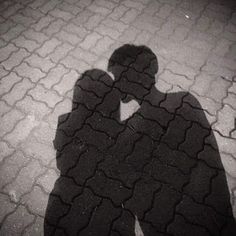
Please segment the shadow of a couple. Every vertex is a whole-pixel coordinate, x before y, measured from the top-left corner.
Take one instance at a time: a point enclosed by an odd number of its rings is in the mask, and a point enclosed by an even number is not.
[[[155,88],[155,75],[158,71],[158,63],[155,54],[145,46],[124,45],[113,52],[107,68],[114,76],[114,82],[107,72],[96,69],[86,71],[76,83],[74,89],[72,111],[59,117],[57,130],[54,145],[57,151],[57,166],[61,173],[50,195],[47,208],[44,225],[45,235],[102,235],[135,235],[138,221],[141,229],[139,235],[228,235],[235,235],[236,231],[224,169],[220,157],[217,144],[210,126],[198,101],[190,94],[186,92],[172,93],[162,93]],[[131,117],[124,121],[120,121],[120,101],[128,102],[134,99],[140,104],[140,108]]]

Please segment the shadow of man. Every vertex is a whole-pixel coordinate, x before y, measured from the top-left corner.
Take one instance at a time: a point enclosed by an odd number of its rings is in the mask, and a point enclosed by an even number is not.
[[[119,136],[116,142],[114,153],[120,154],[111,162],[107,175],[115,179],[122,179],[133,191],[133,195],[123,203],[125,209],[137,216],[145,235],[235,235],[236,231],[224,169],[220,157],[217,144],[214,136],[200,104],[191,94],[186,92],[170,93],[161,93],[155,86],[155,75],[158,70],[157,58],[153,52],[145,46],[136,46],[127,44],[115,50],[109,61],[108,70],[114,74],[115,80],[115,87],[119,90],[123,101],[128,102],[134,99],[139,102],[140,108],[133,116],[126,121],[127,130]],[[122,235],[129,235],[120,231],[125,220],[122,216],[114,222],[113,227]],[[122,165],[132,166],[132,170],[127,176],[118,172]],[[118,165],[116,159],[120,160]]]

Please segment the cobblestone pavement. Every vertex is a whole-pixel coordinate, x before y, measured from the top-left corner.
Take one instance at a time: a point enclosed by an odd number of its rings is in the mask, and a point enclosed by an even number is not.
[[[107,61],[114,50],[125,43],[144,44],[151,48],[159,60],[159,67],[157,87],[163,92],[188,91],[198,99],[213,130],[218,144],[227,179],[233,210],[236,218],[236,54],[236,6],[235,1],[205,0],[114,0],[110,1],[106,0],[30,0],[6,1],[2,0],[0,4],[0,155],[0,235],[43,235],[43,223],[49,195],[59,174],[56,164],[56,152],[53,146],[58,117],[62,114],[71,111],[71,102],[74,83],[85,70],[93,68],[107,69]]]

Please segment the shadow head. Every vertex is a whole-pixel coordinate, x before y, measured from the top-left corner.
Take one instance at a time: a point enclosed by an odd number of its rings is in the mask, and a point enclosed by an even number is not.
[[[133,99],[142,99],[148,92],[155,83],[155,75],[158,71],[158,61],[156,56],[151,49],[143,45],[139,46],[129,44],[125,44],[119,48],[114,51],[109,60],[108,67],[108,71],[114,75],[117,88],[119,88],[124,95],[122,98],[123,101],[127,101]]]

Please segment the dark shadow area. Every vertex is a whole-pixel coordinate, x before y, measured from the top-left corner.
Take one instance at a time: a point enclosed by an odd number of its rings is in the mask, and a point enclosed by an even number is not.
[[[114,82],[106,72],[96,69],[85,72],[75,84],[72,111],[59,117],[57,130],[54,145],[57,151],[57,166],[61,173],[50,195],[45,218],[45,235],[128,235],[135,235],[135,218],[138,220],[144,235],[174,235],[178,236],[189,235],[222,235],[233,236],[236,232],[235,221],[233,217],[229,193],[224,170],[214,135],[199,102],[190,94],[186,92],[172,93],[161,93],[155,86],[155,76],[158,71],[158,64],[156,56],[149,48],[142,46],[125,45],[113,52],[109,61],[108,70],[116,77]],[[128,102],[134,99],[140,104],[140,109],[125,121],[120,122],[120,101]]]

